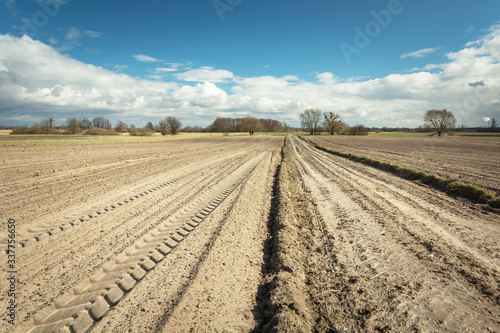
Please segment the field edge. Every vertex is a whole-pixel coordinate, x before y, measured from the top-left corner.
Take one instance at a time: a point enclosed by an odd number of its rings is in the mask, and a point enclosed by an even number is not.
[[[456,197],[467,199],[474,203],[480,204],[484,204],[487,209],[500,215],[500,197],[479,186],[461,182],[454,179],[446,179],[436,175],[418,170],[371,158],[350,153],[346,153],[335,150],[319,145],[313,141],[305,138],[302,136],[297,136],[301,139],[311,144],[317,149],[321,150],[330,154],[344,158],[376,168],[380,170],[386,171],[405,179],[414,181],[418,181],[435,189]]]

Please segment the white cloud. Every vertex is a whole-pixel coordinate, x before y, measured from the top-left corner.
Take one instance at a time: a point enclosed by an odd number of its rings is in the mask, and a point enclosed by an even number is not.
[[[177,68],[155,68],[155,71],[158,72],[174,72],[178,70]]]
[[[94,31],[86,30],[88,31],[84,31],[84,34],[88,37],[93,38],[97,38],[101,37],[105,35],[105,33]]]
[[[198,69],[193,69],[182,73],[174,74],[179,80],[194,82],[226,82],[234,78],[234,74],[227,70],[219,69],[215,69],[211,67],[202,67]]]
[[[408,53],[401,55],[401,59],[410,58],[420,58],[425,56],[429,54],[435,53],[439,48],[427,48],[423,49],[409,53]]]
[[[49,43],[52,45],[54,45],[58,43],[59,41],[59,40],[52,37],[49,39]]]
[[[415,67],[410,70],[411,72],[420,71],[431,71],[437,69],[441,69],[442,65],[436,64],[428,64],[422,68]]]
[[[299,114],[309,107],[338,112],[348,124],[362,123],[369,126],[400,126],[413,127],[421,124],[424,110],[445,108],[454,112],[458,123],[473,126],[482,125],[484,115],[500,119],[500,26],[494,26],[484,37],[466,44],[463,49],[448,53],[446,61],[439,65],[429,64],[408,74],[394,74],[378,78],[343,79],[330,72],[316,73],[314,81],[310,82],[293,75],[281,76],[240,77],[228,70],[202,67],[172,74],[187,84],[162,81],[162,74],[183,68],[183,64],[170,64],[155,69],[147,81],[80,62],[60,53],[53,47],[27,37],[18,38],[0,34],[0,118],[13,123],[36,121],[51,113],[64,120],[67,116],[103,116],[115,121],[129,118],[155,121],[169,114],[177,116],[186,124],[206,126],[217,116],[241,116],[252,115],[282,120],[294,125],[299,125]],[[152,63],[162,61],[145,55],[135,55],[135,60]],[[232,85],[229,91],[221,89],[219,83]],[[126,67],[115,65],[113,69],[118,70]]]
[[[121,71],[125,69],[128,69],[128,66],[127,65],[123,65],[115,64],[114,68],[119,71]]]
[[[71,27],[67,32],[65,38],[69,41],[74,41],[78,40],[81,35],[81,31],[77,28],[75,27]]]
[[[142,62],[147,63],[161,62],[162,60],[157,59],[153,57],[152,57],[145,55],[140,54],[136,55],[132,55],[132,57],[138,61]]]

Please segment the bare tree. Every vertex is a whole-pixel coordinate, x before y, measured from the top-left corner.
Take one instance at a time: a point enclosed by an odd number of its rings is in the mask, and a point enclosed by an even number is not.
[[[172,116],[169,116],[159,123],[162,130],[161,131],[162,135],[166,135],[169,132],[173,135],[177,134],[178,130],[182,128],[182,123],[176,118]]]
[[[242,119],[242,130],[246,132],[249,132],[251,136],[252,135],[256,132],[257,132],[261,131],[261,127],[262,128],[260,119],[259,119],[255,117],[247,117]]]
[[[72,134],[80,133],[81,131],[80,122],[81,121],[74,117],[68,117],[66,121],[66,125],[68,129],[71,133]]]
[[[148,122],[146,126],[144,127],[152,131],[156,130],[155,129],[153,124],[151,123],[153,122]]]
[[[341,117],[338,114],[331,112],[327,113],[325,113],[324,116],[325,119],[323,123],[325,127],[331,135],[334,135],[338,126],[340,122],[339,118]]]
[[[40,127],[42,131],[42,133],[47,134],[51,134],[55,132],[55,127],[54,129],[55,123],[55,121],[53,116],[51,115],[52,116],[42,119],[41,122]]]
[[[124,133],[128,132],[128,128],[129,129],[127,124],[121,121],[118,121],[116,126],[115,129],[118,133]]]
[[[335,130],[336,134],[344,134],[348,132],[349,132],[350,128],[351,127],[342,121],[339,121],[339,123]]]
[[[446,130],[451,129],[455,127],[456,120],[452,112],[445,110],[429,110],[425,112],[424,119],[425,125],[434,129],[437,133],[440,137]]]
[[[87,118],[81,118],[79,121],[79,125],[81,129],[88,129],[92,127],[92,122]]]
[[[92,122],[94,127],[102,128],[107,129],[111,129],[112,127],[111,123],[108,119],[101,117],[95,117],[97,118],[93,118]]]
[[[305,110],[300,116],[301,122],[302,127],[308,130],[312,136],[313,135],[318,134],[319,130],[319,126],[322,113],[320,110],[312,109],[313,108]]]

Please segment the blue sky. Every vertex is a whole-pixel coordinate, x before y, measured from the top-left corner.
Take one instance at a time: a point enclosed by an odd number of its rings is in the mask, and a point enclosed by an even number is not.
[[[167,114],[177,116],[186,125],[206,126],[218,116],[242,117],[247,115],[277,119],[298,126],[300,113],[310,107],[337,112],[349,124],[363,123],[368,126],[397,126],[416,127],[422,123],[423,113],[428,109],[450,109],[457,117],[457,125],[484,126],[486,117],[500,117],[499,87],[500,1],[430,0],[297,1],[225,0],[147,0],[96,1],[92,0],[3,0],[0,9],[0,125],[30,124],[52,113],[61,124],[69,116],[85,117],[104,116],[115,122],[119,120],[142,127],[148,120],[156,123]]]

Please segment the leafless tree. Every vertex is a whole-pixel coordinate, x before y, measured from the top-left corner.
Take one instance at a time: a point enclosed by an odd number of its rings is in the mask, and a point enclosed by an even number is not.
[[[117,126],[116,124],[115,130],[119,133],[124,133],[128,132],[129,129],[127,124],[122,121],[118,121]]]
[[[456,120],[452,112],[445,110],[429,110],[425,112],[424,119],[425,125],[434,129],[437,133],[440,137],[446,130],[451,129],[455,127]]]
[[[178,130],[182,128],[182,123],[176,118],[172,116],[167,116],[166,118],[159,123],[162,130],[162,132],[161,130],[162,135],[166,135],[169,132],[173,135],[177,134]]]
[[[333,112],[328,112],[330,113],[324,113],[324,117],[325,119],[323,123],[325,128],[327,129],[330,134],[330,135],[334,135],[338,126],[340,122],[340,116],[337,114]]]
[[[111,123],[108,119],[101,117],[96,117],[92,119],[93,127],[95,127],[107,129],[111,129],[112,127]]]
[[[51,115],[52,116],[42,119],[41,122],[40,127],[42,131],[42,133],[47,134],[51,134],[55,132],[55,127],[54,129],[55,123],[55,121],[53,116]]]
[[[66,121],[66,125],[69,131],[72,134],[80,133],[81,131],[80,122],[77,118],[73,117],[69,117]]]
[[[300,116],[301,122],[302,127],[308,130],[311,135],[314,135],[319,133],[319,126],[321,118],[322,113],[320,110],[312,109],[313,108],[305,110]]]
[[[87,118],[83,118],[79,119],[79,125],[81,129],[88,129],[92,127],[92,122]]]

